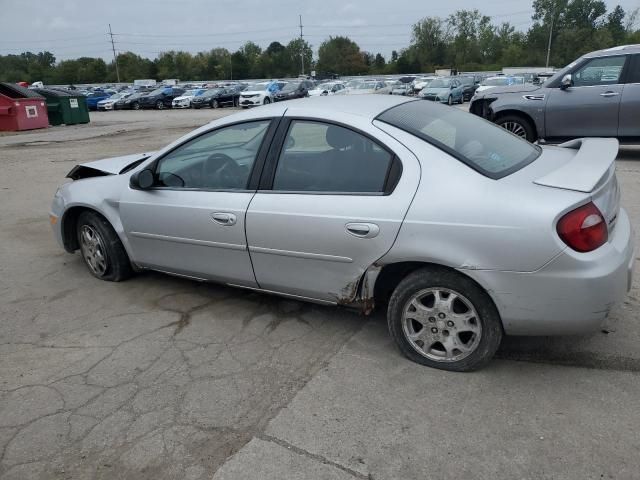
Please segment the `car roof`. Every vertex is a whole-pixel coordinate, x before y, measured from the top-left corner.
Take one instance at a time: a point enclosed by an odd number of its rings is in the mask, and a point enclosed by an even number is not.
[[[291,105],[287,105],[288,109],[287,114],[298,114],[308,116],[312,114],[317,113],[319,117],[331,118],[337,114],[355,115],[367,118],[372,120],[384,111],[395,106],[411,101],[416,101],[415,99],[406,97],[377,94],[369,95],[339,96],[312,97],[296,100]],[[266,106],[262,106],[257,109],[269,115],[267,109],[272,110],[277,115],[276,111],[282,111],[278,108],[283,103]]]
[[[640,44],[632,44],[630,45],[623,45],[609,48],[588,53],[583,56],[586,58],[605,56],[610,56],[624,54],[633,54],[640,53]]]

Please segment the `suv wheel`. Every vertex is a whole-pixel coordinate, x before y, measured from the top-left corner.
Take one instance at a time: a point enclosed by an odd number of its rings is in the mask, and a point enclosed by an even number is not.
[[[516,115],[507,115],[498,118],[495,123],[512,133],[533,143],[536,139],[536,134],[534,129],[530,122],[522,116]]]
[[[426,268],[415,271],[402,280],[393,293],[389,303],[387,316],[390,335],[396,342],[403,354],[413,361],[428,366],[449,371],[469,371],[479,369],[490,361],[500,344],[502,337],[502,326],[498,311],[487,293],[472,280],[456,272],[438,268]]]

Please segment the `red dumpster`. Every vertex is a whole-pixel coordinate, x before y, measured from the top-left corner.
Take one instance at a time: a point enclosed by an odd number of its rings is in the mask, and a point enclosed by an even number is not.
[[[0,82],[0,131],[14,131],[35,129],[48,127],[49,124],[46,103],[44,98],[38,94],[30,90],[14,84],[8,83]]]

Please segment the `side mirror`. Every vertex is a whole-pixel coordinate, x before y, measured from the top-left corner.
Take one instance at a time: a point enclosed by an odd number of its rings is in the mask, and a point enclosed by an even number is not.
[[[142,190],[146,190],[151,188],[154,184],[154,174],[152,170],[147,168],[140,171],[134,174],[130,178],[130,187],[133,189]]]
[[[562,79],[560,88],[564,90],[565,89],[569,88],[573,83],[571,74],[566,74]]]

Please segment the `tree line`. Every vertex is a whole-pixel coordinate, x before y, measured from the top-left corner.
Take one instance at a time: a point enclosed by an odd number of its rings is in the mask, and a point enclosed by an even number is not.
[[[603,0],[533,0],[532,26],[525,32],[517,30],[510,22],[494,23],[478,10],[458,10],[446,18],[427,16],[411,26],[411,42],[406,48],[392,52],[388,59],[380,53],[364,51],[347,36],[331,36],[319,45],[317,59],[313,58],[313,48],[307,41],[297,38],[285,45],[274,40],[265,50],[250,40],[233,53],[222,47],[194,54],[183,51],[167,51],[152,60],[130,52],[118,53],[117,64],[121,81],[129,82],[140,78],[200,80],[262,78],[280,78],[300,75],[303,64],[307,75],[312,68],[318,72],[345,75],[433,72],[437,68],[456,68],[461,71],[498,70],[506,66],[545,66],[549,37],[552,44],[549,66],[562,67],[584,53],[621,44],[640,43],[640,30],[637,26],[638,10],[627,12],[619,5],[608,12]],[[22,81],[55,84],[115,82],[117,74],[114,61],[107,63],[101,58],[84,57],[58,61],[50,51],[0,56],[0,81]]]

